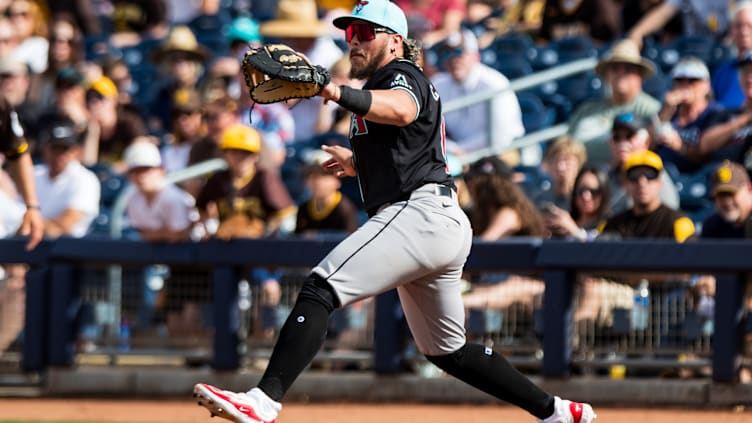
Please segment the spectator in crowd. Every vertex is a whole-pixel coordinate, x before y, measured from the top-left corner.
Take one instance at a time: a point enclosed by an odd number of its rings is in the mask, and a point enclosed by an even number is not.
[[[77,69],[73,67],[67,67],[60,70],[57,75],[55,81],[55,102],[41,110],[37,119],[37,123],[29,128],[32,138],[36,138],[36,133],[37,129],[45,124],[50,118],[61,114],[66,116],[75,123],[81,132],[88,128],[90,117],[86,102],[86,91],[88,84],[83,74]],[[96,133],[87,133],[86,136],[96,136]]]
[[[563,38],[582,36],[589,37],[599,44],[608,44],[623,33],[619,14],[621,5],[618,0],[588,0],[576,2],[572,2],[565,0],[546,0],[542,22],[538,35],[546,41],[551,41]]]
[[[333,102],[329,102],[323,106],[320,111],[321,115],[319,121],[317,132],[322,133],[333,132],[345,135],[349,135],[351,127],[350,112]],[[340,59],[333,64],[329,70],[333,82],[338,85],[346,85],[355,88],[360,88],[364,83],[360,80],[350,78],[350,73],[351,65],[348,57],[344,54]]]
[[[651,76],[655,71],[655,64],[641,56],[638,47],[631,40],[622,40],[615,43],[608,53],[601,59],[596,67],[596,73],[605,80],[606,94],[602,97],[585,101],[574,110],[569,119],[569,135],[585,144],[589,159],[595,163],[604,163],[607,159],[607,141],[614,116],[621,113],[630,112],[636,115],[652,118],[660,110],[660,102],[642,90],[643,80]]]
[[[278,173],[274,171],[256,166],[261,146],[261,138],[257,131],[244,125],[236,123],[228,127],[221,136],[220,144],[223,158],[228,162],[228,170],[217,173],[211,176],[197,197],[196,203],[204,221],[210,218],[218,219],[219,225],[214,235],[221,239],[242,238],[256,238],[277,232],[284,218],[294,213],[295,207]]]
[[[737,57],[729,60],[717,66],[713,72],[711,83],[715,99],[728,109],[736,109],[744,106],[745,98],[740,82],[739,58],[752,49],[752,1],[746,0],[740,0],[732,7],[732,19],[730,29],[730,33],[732,44],[737,53]]]
[[[183,25],[188,23],[201,14],[203,0],[166,0],[167,20],[170,25]],[[208,3],[214,3],[217,1],[212,1]]]
[[[36,122],[40,109],[39,105],[29,100],[28,95],[30,83],[30,79],[28,66],[24,63],[10,56],[0,56],[0,92],[2,92],[5,98],[16,111],[21,124],[24,128],[28,128]]]
[[[560,208],[550,208],[544,211],[544,222],[553,237],[585,241],[590,241],[598,235],[598,225],[607,219],[611,212],[608,208],[610,198],[609,185],[606,172],[596,166],[584,165],[576,176],[570,202],[572,207],[568,213]]]
[[[105,76],[102,76],[90,84],[86,92],[86,99],[90,117],[89,124],[89,130],[98,135],[96,138],[92,136],[88,138],[85,146],[83,164],[90,165],[97,163],[104,163],[112,165],[117,172],[124,172],[120,160],[125,149],[129,145],[138,137],[147,135],[146,127],[140,115],[133,111],[119,106],[119,98],[117,88],[112,80]]]
[[[631,198],[624,179],[624,165],[627,158],[634,153],[648,151],[650,144],[650,124],[648,120],[632,113],[622,113],[615,117],[612,124],[611,136],[608,142],[611,154],[611,159],[608,171],[610,185],[609,190],[611,195],[609,209],[612,213],[619,213],[632,207]],[[676,187],[667,172],[663,171],[663,163],[659,174],[661,190],[659,195],[662,203],[668,207],[674,209],[679,209],[679,196]]]
[[[511,33],[521,33],[538,34],[542,23],[545,0],[467,0],[466,11],[462,26],[471,30],[478,38],[478,42],[481,49],[488,47],[495,38]]]
[[[263,41],[260,31],[259,25],[257,21],[247,16],[237,16],[231,23],[227,32],[226,38],[230,48],[230,56],[241,59],[249,48],[255,48],[260,46]]]
[[[671,70],[672,86],[666,93],[658,117],[659,123],[655,131],[653,148],[661,157],[665,164],[672,163],[680,172],[691,173],[696,171],[705,164],[705,159],[699,150],[700,136],[723,110],[722,106],[712,100],[709,71],[702,61],[694,57],[684,57]]]
[[[508,166],[496,156],[489,156],[472,163],[464,177],[472,202],[472,206],[469,214],[475,237],[480,240],[491,241],[518,236],[543,237],[546,233],[542,217],[532,202],[511,178],[512,173]],[[470,309],[504,309],[515,303],[526,304],[532,308],[534,300],[543,294],[544,286],[543,281],[525,276],[502,274],[470,275],[473,282],[472,290],[463,296],[464,306]],[[471,323],[469,330],[476,330]]]
[[[662,182],[660,175],[663,169],[663,164],[659,156],[651,151],[645,150],[630,154],[624,162],[623,171],[626,188],[632,200],[632,206],[628,209],[618,213],[606,220],[598,237],[622,238],[671,239],[682,243],[695,235],[694,223],[683,212],[675,210],[662,203],[660,196]],[[616,307],[631,310],[633,306],[634,290],[629,282],[609,280],[604,278],[586,277],[583,282],[581,298],[574,318],[576,322],[588,320],[604,326],[610,326],[613,322],[612,310]]]
[[[305,185],[309,194],[309,198],[298,206],[296,221],[295,233],[299,235],[310,236],[323,232],[340,232],[344,233],[354,232],[358,225],[358,217],[355,205],[340,191],[341,183],[340,178],[333,174],[325,171],[321,164],[329,157],[327,153],[317,152],[310,156],[302,170]]]
[[[101,64],[102,72],[102,76],[105,76],[112,80],[116,87],[118,92],[118,103],[120,107],[126,108],[138,113],[141,113],[140,109],[134,102],[133,96],[135,89],[133,78],[127,64],[120,58],[108,58],[103,60]]]
[[[486,148],[492,148],[494,153],[499,154],[516,138],[525,134],[519,103],[514,91],[507,91],[495,97],[491,106],[493,115],[489,117],[488,102],[482,102],[455,111],[444,113],[446,134],[450,141],[447,147],[448,151],[458,155],[477,152]],[[447,70],[433,76],[431,81],[444,102],[473,93],[486,93],[508,87],[510,82],[504,75],[481,62],[476,37],[467,29],[452,34],[438,45],[437,49],[440,61]],[[493,128],[489,134],[488,129]]]
[[[602,234],[615,234],[622,238],[672,238],[681,243],[694,235],[694,224],[684,213],[671,208],[663,203],[660,196],[662,181],[660,177],[663,170],[663,163],[659,156],[651,151],[645,150],[631,153],[625,160],[622,169],[626,188],[632,200],[632,206],[628,209],[618,213],[606,221]]]
[[[747,170],[739,164],[731,161],[723,161],[714,171],[710,178],[711,186],[711,195],[716,211],[703,222],[701,238],[706,239],[731,239],[752,238],[752,186]],[[712,305],[704,314],[705,320],[712,320],[714,304],[713,300],[715,289],[715,278],[711,275],[701,275],[696,278],[693,286],[694,296],[698,298],[696,307],[702,315],[702,304]],[[739,383],[752,383],[752,370],[748,367],[741,367],[738,373]],[[752,286],[748,281],[745,299],[745,306],[748,319],[752,312]],[[752,352],[752,334],[746,333],[745,338],[745,348],[747,353]]]
[[[166,182],[159,149],[152,143],[147,140],[137,140],[127,147],[123,155],[129,181],[135,188],[134,192],[127,198],[126,213],[129,225],[137,231],[141,239],[150,242],[176,242],[189,240],[198,217],[193,196],[175,186]],[[197,283],[197,279],[208,280],[208,272],[172,267],[163,294],[167,329],[169,336],[191,336],[206,333],[201,322],[201,301],[209,298],[207,283]],[[142,288],[144,302],[140,313],[141,325],[147,326],[152,323],[153,311],[156,301],[150,287],[145,283]]]
[[[226,93],[220,90],[213,93],[210,97],[202,99],[204,104],[203,105],[202,116],[206,126],[207,133],[205,137],[193,145],[190,152],[188,163],[189,165],[221,156],[220,144],[224,131],[230,126],[239,122],[239,102]]]
[[[710,194],[715,206],[715,212],[704,221],[702,227],[702,238],[752,238],[752,186],[746,169],[738,163],[724,160],[714,171],[711,175],[711,190]]]
[[[644,38],[662,28],[677,14],[681,14],[683,25],[683,34],[712,37],[720,40],[726,33],[729,27],[729,20],[728,11],[734,0],[712,0],[696,1],[674,0],[664,0],[662,4],[652,9],[637,22],[628,32],[628,37],[641,47]]]
[[[72,21],[77,27],[81,28],[83,33],[87,35],[96,36],[102,34],[102,25],[96,14],[97,12],[94,2],[79,0],[58,0],[54,1],[49,1],[45,2],[51,16],[54,21],[59,17],[63,16]]]
[[[742,163],[747,169],[752,169],[752,157],[750,153],[752,149],[752,138],[749,133],[752,127],[752,50],[741,56],[739,63],[740,80],[743,94],[746,100],[740,109],[728,109],[723,113],[719,113],[714,121],[710,122],[708,129],[701,134],[699,144],[699,152],[710,162],[720,162],[726,159]]]
[[[585,148],[582,144],[566,135],[555,140],[546,150],[542,163],[544,172],[548,175],[551,181],[551,189],[542,191],[533,198],[537,206],[547,205],[546,210],[552,206],[566,213],[570,210],[573,190],[575,186],[575,180],[581,167],[585,164],[587,158]]]
[[[49,47],[49,43],[47,39],[48,33],[48,22],[40,4],[32,0],[12,0],[6,10],[6,14],[9,18],[11,23],[15,29],[15,33],[19,44],[14,51],[14,56],[18,59],[28,64],[33,73],[43,73],[47,67],[47,52]]]
[[[34,171],[28,145],[24,137],[23,131],[13,107],[0,95],[0,180],[0,233],[0,238],[15,233],[31,236],[25,248],[31,251],[41,240],[44,233],[44,219],[41,213],[35,186]],[[25,286],[25,266],[19,263],[0,267],[4,274],[0,283],[0,355],[17,338],[23,327],[24,322]],[[1,168],[7,158],[10,177]],[[19,191],[23,202],[18,202]]]
[[[173,101],[173,125],[172,130],[166,137],[162,153],[164,170],[168,173],[182,169],[188,166],[191,151],[194,145],[200,141],[205,135],[206,130],[203,124],[201,99],[196,91],[191,89],[180,89],[175,92],[175,97]]]
[[[426,21],[428,30],[418,39],[429,46],[434,44],[457,32],[461,29],[461,24],[465,17],[465,0],[441,0],[437,1],[423,0],[396,0],[395,3],[404,11],[408,21]]]
[[[169,30],[169,24],[167,20],[167,7],[166,0],[111,0],[113,8],[112,13],[112,20],[113,32],[110,37],[110,42],[117,47],[136,45],[143,39],[163,39]]]
[[[188,193],[173,185],[166,182],[164,178],[165,174],[159,149],[152,143],[146,140],[137,140],[125,149],[123,156],[123,161],[126,167],[129,181],[135,187],[135,191],[128,198],[126,208],[129,225],[138,231],[143,240],[157,242],[175,242],[189,239],[192,227],[197,218],[194,206],[194,199]]]
[[[30,239],[26,246],[27,250],[31,250],[41,241],[43,234],[44,219],[40,212],[37,192],[35,188],[34,170],[28,144],[26,140],[22,127],[12,106],[4,97],[0,95],[0,152],[6,163],[9,171],[10,179],[15,182],[15,186],[5,179],[2,185],[2,190],[9,199],[8,203],[4,202],[3,215],[12,211],[14,202],[18,197],[15,193],[19,193],[25,207],[20,219],[9,225],[11,230],[22,235],[29,235]]]
[[[37,140],[42,152],[44,163],[35,167],[35,182],[41,212],[45,220],[45,235],[53,238],[61,236],[82,237],[88,233],[91,224],[99,213],[100,183],[96,175],[81,165],[80,158],[83,135],[73,120],[64,115],[50,115],[45,118]]]
[[[63,15],[57,17],[50,26],[49,45],[47,56],[47,67],[43,72],[34,76],[29,96],[34,101],[46,107],[55,102],[55,83],[58,72],[67,67],[76,67],[83,63],[84,57],[83,37],[80,30],[69,16]]]
[[[199,44],[191,29],[186,26],[176,26],[171,29],[167,37],[159,48],[155,52],[152,60],[161,67],[160,71],[164,77],[146,96],[144,113],[148,116],[147,125],[151,133],[158,133],[169,130],[172,124],[172,102],[176,90],[183,88],[195,88],[203,72],[203,65],[210,55],[207,49]]]
[[[294,216],[295,206],[278,173],[274,170],[257,166],[262,139],[257,131],[242,124],[237,123],[227,128],[222,135],[220,144],[223,156],[228,165],[228,170],[217,173],[211,176],[197,197],[196,203],[207,231],[211,235],[219,239],[254,238],[277,234],[285,218]],[[280,323],[279,319],[269,318],[281,299],[281,290],[278,280],[278,275],[258,268],[254,276],[261,284],[261,304],[262,314],[260,330],[263,338],[271,338]]]
[[[305,55],[311,62],[328,69],[343,55],[343,51],[334,42],[327,25],[318,18],[316,2],[312,0],[279,0],[276,19],[263,22],[260,27],[260,32],[263,37],[277,39]],[[332,123],[320,124],[317,119],[321,116],[321,108],[325,106],[321,96],[297,102],[291,102],[294,106],[291,111],[295,124],[294,141],[304,141],[322,132],[321,127],[330,127]]]

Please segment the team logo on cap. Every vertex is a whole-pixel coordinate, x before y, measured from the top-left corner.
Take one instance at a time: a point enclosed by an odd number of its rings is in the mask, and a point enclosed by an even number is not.
[[[719,168],[717,172],[718,180],[722,183],[728,183],[731,179],[732,175],[732,171],[730,167],[726,166],[724,166]]]
[[[353,11],[353,14],[359,14],[363,8],[363,7],[369,3],[369,1],[359,1],[357,5],[355,7]]]

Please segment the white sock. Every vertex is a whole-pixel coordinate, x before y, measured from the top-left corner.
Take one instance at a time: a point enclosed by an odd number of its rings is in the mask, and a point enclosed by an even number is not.
[[[247,392],[249,396],[255,399],[255,405],[257,405],[255,411],[258,416],[265,421],[271,421],[276,419],[282,407],[282,404],[273,400],[260,389],[256,387]]]

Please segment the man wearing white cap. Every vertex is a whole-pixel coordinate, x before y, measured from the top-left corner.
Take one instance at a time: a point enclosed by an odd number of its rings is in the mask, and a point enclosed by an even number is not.
[[[661,157],[664,163],[673,163],[680,172],[692,173],[706,163],[699,151],[700,134],[712,124],[723,109],[721,105],[712,100],[709,71],[705,64],[698,58],[689,56],[680,60],[671,71],[672,84],[670,89],[665,93],[661,109],[658,115],[659,122],[655,132],[655,144],[654,149]]]
[[[514,91],[508,91],[495,97],[492,103],[479,103],[445,114],[445,122],[448,139],[454,142],[448,145],[449,151],[457,154],[468,153],[491,147],[497,152],[525,133],[519,102]],[[496,91],[509,86],[509,81],[503,74],[481,62],[476,36],[467,29],[451,35],[440,43],[437,49],[439,60],[447,70],[433,76],[432,81],[443,100],[447,101],[475,93]],[[489,119],[492,129],[489,136]],[[493,112],[493,116],[489,114],[489,106]]]
[[[186,192],[172,184],[167,183],[164,178],[164,171],[159,150],[152,142],[144,139],[138,139],[124,150],[123,160],[127,169],[127,177],[136,190],[127,199],[126,212],[130,226],[137,229],[143,239],[149,241],[175,242],[174,241],[188,240],[193,223],[197,220],[198,215],[194,207],[194,199]]]
[[[487,393],[524,409],[545,423],[589,423],[596,417],[590,405],[563,400],[541,390],[491,348],[466,342],[461,277],[473,236],[468,218],[458,204],[455,186],[447,165],[440,96],[417,64],[418,50],[415,41],[407,38],[407,21],[401,8],[386,0],[364,0],[357,4],[350,15],[335,18],[334,25],[344,30],[350,49],[351,77],[367,80],[362,90],[328,83],[319,95],[352,112],[350,139],[352,150],[339,146],[322,146],[332,157],[322,163],[323,168],[339,176],[357,176],[369,220],[335,247],[312,271],[304,283],[288,318],[281,330],[264,374],[256,387],[247,392],[235,393],[200,383],[193,388],[199,403],[215,415],[240,423],[273,423],[281,409],[281,401],[295,380],[317,354],[325,338],[329,319],[334,310],[392,289],[396,289],[416,345],[428,360],[451,375]]]

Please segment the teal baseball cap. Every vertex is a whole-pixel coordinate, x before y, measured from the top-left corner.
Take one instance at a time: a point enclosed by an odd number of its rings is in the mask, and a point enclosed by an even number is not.
[[[403,11],[395,4],[388,0],[360,0],[354,7],[350,15],[342,16],[334,19],[333,23],[336,27],[344,30],[353,20],[362,20],[391,30],[407,38],[408,32],[407,20]]]
[[[230,25],[225,38],[229,41],[241,40],[247,43],[256,42],[262,42],[262,37],[259,30],[259,24],[254,20],[248,17],[242,16],[233,20]]]

